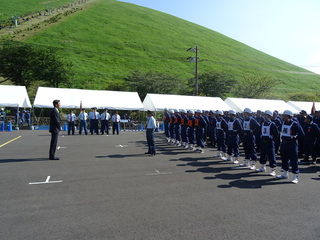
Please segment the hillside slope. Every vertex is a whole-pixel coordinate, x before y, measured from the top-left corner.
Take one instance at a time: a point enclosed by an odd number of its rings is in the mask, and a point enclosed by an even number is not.
[[[58,48],[68,61],[73,62],[75,74],[74,88],[107,89],[118,85],[123,88],[123,79],[133,71],[138,70],[145,72],[152,71],[168,73],[186,81],[194,76],[194,63],[187,62],[187,57],[194,56],[194,53],[185,51],[190,47],[199,46],[199,72],[214,71],[223,71],[231,73],[241,82],[244,74],[264,75],[271,75],[279,79],[280,83],[270,97],[283,98],[289,93],[305,91],[313,91],[320,84],[320,77],[298,67],[270,56],[214,31],[167,14],[146,8],[113,0],[97,0],[89,9],[74,14],[52,27],[38,33],[25,42],[37,44]]]

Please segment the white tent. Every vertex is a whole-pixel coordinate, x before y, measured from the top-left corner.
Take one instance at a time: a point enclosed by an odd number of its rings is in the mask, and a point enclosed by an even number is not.
[[[10,107],[27,108],[31,108],[31,106],[28,94],[25,86],[2,85],[1,85],[0,86],[0,107]]]
[[[258,110],[264,111],[267,110],[273,111],[276,110],[280,113],[281,113],[286,110],[289,110],[293,112],[293,113],[297,113],[299,111],[293,107],[282,100],[278,100],[260,99],[256,99],[236,98],[228,98],[224,101],[231,107],[229,108],[233,109],[238,112],[242,112],[246,108],[250,108],[254,113]]]
[[[301,110],[305,110],[309,115],[311,113],[312,105],[313,107],[313,102],[309,102],[295,101],[288,101],[290,102],[286,102],[300,112]],[[315,106],[316,110],[320,110],[320,102],[315,102]]]
[[[61,101],[61,108],[79,108],[82,101],[82,108],[89,108],[96,107],[99,109],[105,108],[119,110],[144,110],[143,106],[137,92],[106,91],[100,90],[88,90],[78,89],[56,88],[39,87],[36,95],[34,103],[34,107],[45,108],[53,108],[53,103],[52,105],[53,100],[58,99]]]
[[[171,109],[184,109],[189,110],[187,109],[194,110],[198,109],[205,110],[229,110],[230,108],[221,98],[217,97],[213,97],[191,96],[178,95],[156,94],[147,94],[143,102],[143,107],[144,105],[145,110],[156,111],[163,111],[164,108]]]

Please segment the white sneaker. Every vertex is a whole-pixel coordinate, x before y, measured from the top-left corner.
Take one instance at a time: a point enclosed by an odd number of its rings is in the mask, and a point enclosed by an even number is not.
[[[274,169],[272,169],[270,173],[270,176],[276,176],[276,170]]]
[[[216,158],[220,157],[221,159],[222,155],[221,151],[218,151],[218,153],[212,157]]]
[[[295,174],[293,178],[292,183],[297,184],[298,182],[298,174]]]
[[[243,167],[248,167],[249,165],[249,160],[245,159],[244,163],[243,163],[238,166]]]
[[[183,148],[188,149],[189,147],[189,145],[188,144]]]
[[[201,149],[197,149],[196,151],[195,149],[195,152],[199,153],[203,153],[205,152]]]
[[[282,175],[278,175],[277,178],[282,179],[288,179],[289,178],[288,173],[287,171],[284,171]]]
[[[232,161],[232,156],[230,155],[224,160],[227,161]]]
[[[222,160],[225,161],[226,161],[227,158],[225,153],[223,153],[221,157]]]
[[[239,162],[238,157],[236,157],[236,158],[233,162],[234,164],[238,164]]]
[[[176,146],[180,147],[181,145],[181,143],[177,143]]]
[[[254,166],[253,164],[250,168],[251,170],[255,170],[256,168],[255,164]]]
[[[256,172],[266,172],[266,167],[262,167],[264,166],[260,167],[259,169],[256,169]]]

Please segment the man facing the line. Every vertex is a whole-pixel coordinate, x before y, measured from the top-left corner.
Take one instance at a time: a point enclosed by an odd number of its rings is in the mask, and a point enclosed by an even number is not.
[[[156,126],[156,121],[154,117],[153,118],[153,113],[150,111],[148,111],[147,116],[147,122],[145,127],[146,129],[146,137],[148,145],[148,152],[146,152],[146,154],[150,154],[150,156],[155,156],[156,152],[156,149],[154,137],[154,133]]]
[[[51,139],[49,153],[49,160],[59,160],[59,157],[56,157],[55,154],[57,146],[58,138],[59,133],[61,129],[59,109],[61,105],[60,100],[54,100],[53,102],[53,106],[54,106],[50,114],[50,126],[49,131],[51,134]]]

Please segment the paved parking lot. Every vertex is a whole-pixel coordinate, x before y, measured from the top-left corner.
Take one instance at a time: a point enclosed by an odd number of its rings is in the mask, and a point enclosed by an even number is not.
[[[42,239],[193,239],[297,239],[312,240],[320,239],[320,208],[319,165],[301,165],[301,172],[298,185],[292,184],[287,180],[279,180],[265,174],[256,173],[248,169],[236,168],[234,164],[211,157],[216,153],[215,148],[206,148],[204,155],[163,143],[163,133],[156,133],[157,154],[154,158],[144,154],[147,149],[144,132],[122,132],[118,135],[80,135],[69,136],[62,132],[59,137],[57,155],[61,157],[59,161],[48,161],[48,155],[50,136],[48,131],[36,130],[21,130],[10,132],[0,132],[0,170],[1,210],[0,239]]]

